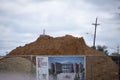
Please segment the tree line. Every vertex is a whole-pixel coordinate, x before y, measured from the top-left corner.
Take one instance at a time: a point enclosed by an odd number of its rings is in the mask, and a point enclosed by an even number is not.
[[[107,55],[114,56],[120,56],[119,52],[117,51],[111,53],[108,51],[108,47],[104,45],[103,46],[99,45],[98,45],[95,47],[92,46],[92,48],[102,52]]]

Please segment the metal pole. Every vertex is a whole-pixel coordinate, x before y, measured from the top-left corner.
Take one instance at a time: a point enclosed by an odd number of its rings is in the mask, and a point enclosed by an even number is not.
[[[119,77],[118,75],[119,79],[120,80],[120,66],[119,62],[120,64],[119,59],[120,56],[118,54],[118,73]]]
[[[118,63],[119,71],[118,72],[119,76],[119,80],[120,80],[120,63],[119,58],[120,60],[119,50],[119,46],[117,47],[118,57]]]
[[[90,80],[92,80],[92,57],[93,59],[92,55],[88,56],[90,57]]]
[[[34,80],[32,79],[33,67],[33,61],[32,63],[33,56],[31,54],[30,59],[30,80]]]

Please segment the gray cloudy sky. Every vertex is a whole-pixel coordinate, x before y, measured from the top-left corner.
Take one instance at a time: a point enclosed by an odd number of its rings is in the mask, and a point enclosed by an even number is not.
[[[0,0],[0,35],[1,33],[0,40],[0,55],[5,55],[5,53],[10,51],[18,46],[22,46],[27,43],[29,43],[35,40],[39,37],[40,34],[42,34],[44,28],[46,30],[46,34],[52,36],[56,37],[57,36],[64,36],[65,34],[69,34],[78,37],[84,37],[85,41],[86,41],[87,45],[92,46],[93,42],[94,25],[90,25],[95,22],[95,18],[98,17],[98,21],[101,25],[97,27],[97,34],[96,45],[106,45],[110,51],[115,51],[115,49],[119,44],[120,46],[120,36],[119,38],[120,30],[120,15],[117,14],[120,12],[118,8],[119,4],[120,4],[120,0]],[[90,33],[88,34],[85,33]]]

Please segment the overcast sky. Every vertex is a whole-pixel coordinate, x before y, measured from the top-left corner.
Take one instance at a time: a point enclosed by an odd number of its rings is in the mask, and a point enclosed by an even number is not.
[[[23,46],[24,44],[32,42],[36,40],[39,36],[39,35],[43,33],[43,29],[45,29],[45,33],[48,35],[56,37],[59,36],[63,36],[67,34],[72,35],[78,37],[82,37],[84,38],[87,45],[92,46],[93,44],[93,40],[94,26],[90,24],[95,23],[95,18],[98,17],[98,23],[100,24],[97,28],[97,34],[96,45],[106,45],[110,51],[116,51],[116,47],[120,44],[120,14],[119,16],[120,9],[118,9],[120,2],[120,0],[0,0],[0,50],[0,55],[4,55],[8,52],[19,46]]]

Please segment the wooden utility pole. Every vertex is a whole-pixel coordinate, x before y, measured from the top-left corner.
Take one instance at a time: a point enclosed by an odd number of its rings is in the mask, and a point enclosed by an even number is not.
[[[96,19],[95,23],[93,23],[91,24],[95,26],[94,35],[93,44],[93,48],[97,48],[95,47],[96,35],[96,30],[98,25],[101,25],[97,23],[97,18],[98,20],[97,16]]]

